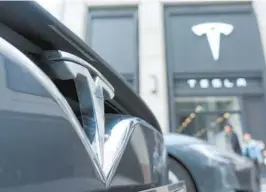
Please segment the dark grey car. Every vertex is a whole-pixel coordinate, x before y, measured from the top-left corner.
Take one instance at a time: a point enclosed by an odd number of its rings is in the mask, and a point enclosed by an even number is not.
[[[72,32],[36,3],[32,1],[0,1],[0,8],[0,149],[0,192],[92,192],[111,191],[122,192],[151,191],[185,191],[184,182],[178,182],[169,186],[167,175],[167,161],[166,150],[161,130],[156,119],[142,100],[106,62]]]
[[[170,180],[174,182],[181,180],[185,180],[186,182],[188,192],[217,192],[240,191],[248,191],[259,192],[259,187],[256,181],[256,170],[253,163],[248,159],[232,153],[222,151],[202,140],[192,137],[179,134],[168,134],[164,136],[168,151],[169,175]]]

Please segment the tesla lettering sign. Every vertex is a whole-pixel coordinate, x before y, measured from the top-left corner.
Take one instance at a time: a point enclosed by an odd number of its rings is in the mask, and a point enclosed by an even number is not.
[[[191,79],[187,80],[187,83],[190,88],[194,88],[197,86],[199,86],[201,88],[232,88],[239,87],[237,88],[245,87],[247,86],[247,82],[245,78],[239,78],[233,81],[228,79],[222,79],[224,80],[217,78],[213,79],[199,79],[201,80]]]
[[[203,23],[196,25],[192,27],[192,31],[198,36],[206,35],[212,54],[214,60],[218,60],[219,59],[220,49],[220,38],[221,34],[225,35],[227,36],[231,34],[233,30],[233,26],[229,24],[223,23],[218,23],[214,22],[216,23]]]

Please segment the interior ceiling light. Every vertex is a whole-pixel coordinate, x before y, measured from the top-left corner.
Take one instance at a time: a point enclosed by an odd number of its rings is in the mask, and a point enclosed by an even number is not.
[[[207,130],[205,129],[201,129],[194,135],[198,137],[199,137],[203,135]]]
[[[181,126],[184,127],[185,127],[189,124],[190,124],[193,119],[194,117],[195,119],[195,113],[191,113],[182,123]]]
[[[228,119],[230,117],[230,113],[226,112],[228,113],[226,113],[222,116],[226,119]]]
[[[185,123],[184,121],[182,124],[183,127],[186,127],[187,125],[186,121]]]
[[[182,132],[188,125],[189,124],[192,122],[196,115],[193,111],[192,113],[190,113],[188,117],[182,122],[181,126],[177,129],[176,128],[177,132]],[[200,106],[201,107],[197,106],[200,107],[197,109],[200,110],[199,108],[202,107]]]
[[[211,122],[211,127],[213,127],[217,124],[215,122]]]
[[[188,124],[192,121],[190,120],[192,119],[188,118],[184,121]]]
[[[202,110],[202,106],[200,105],[198,105],[195,109],[196,114],[197,113],[201,111]]]
[[[176,131],[176,132],[180,133],[183,129],[182,125],[181,127],[177,128]]]
[[[182,123],[182,126],[177,129],[178,134],[179,133],[183,132],[186,127],[185,123]],[[184,124],[184,125],[183,126],[183,124]]]
[[[190,118],[195,118],[196,114],[195,116],[195,113],[191,113],[190,116]]]
[[[216,123],[220,123],[224,120],[223,117],[219,117],[216,119]]]

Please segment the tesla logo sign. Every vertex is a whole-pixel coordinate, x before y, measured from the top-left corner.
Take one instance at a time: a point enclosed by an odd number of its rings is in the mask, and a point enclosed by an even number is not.
[[[187,80],[187,84],[188,84],[190,88],[195,88],[198,84],[200,87],[201,88],[221,88],[225,87],[223,88],[245,87],[247,86],[247,82],[245,78],[239,78],[234,81],[227,79],[222,80],[222,79],[217,78],[215,79],[199,79],[201,80],[191,79]]]
[[[218,60],[219,59],[220,49],[220,38],[221,34],[225,35],[227,36],[231,34],[233,30],[233,26],[229,24],[223,23],[218,23],[214,22],[216,23],[203,23],[196,25],[192,27],[192,31],[198,36],[201,36],[205,34],[207,38],[212,54],[214,60]]]

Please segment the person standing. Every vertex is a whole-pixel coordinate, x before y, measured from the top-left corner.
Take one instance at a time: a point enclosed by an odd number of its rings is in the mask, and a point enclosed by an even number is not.
[[[257,174],[256,173],[257,177],[258,186],[260,186],[260,166],[263,162],[263,157],[261,152],[261,148],[258,143],[254,140],[252,138],[250,134],[249,133],[245,133],[243,137],[244,141],[243,150],[242,149],[242,154],[250,159],[254,162],[256,168]]]
[[[226,147],[227,149],[232,151],[237,154],[241,155],[242,153],[242,152],[239,141],[237,134],[234,131],[232,125],[228,124],[227,123],[224,127],[225,135],[225,139]]]
[[[265,167],[266,165],[266,150],[263,150],[263,163]]]
[[[262,174],[261,174],[263,178],[266,178],[266,149],[264,149],[263,152],[262,157],[263,155],[263,163],[262,170]]]
[[[257,141],[259,146],[262,151],[263,152],[265,148],[265,146],[264,141],[260,140]]]
[[[254,140],[252,138],[250,134],[248,133],[244,133],[243,139],[244,137],[244,143],[242,153],[245,156],[255,161],[256,161],[256,163],[262,164],[263,162],[263,157],[261,152],[261,148],[258,143]]]

